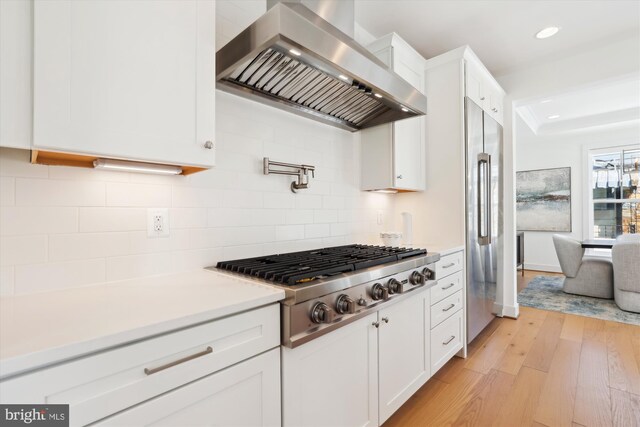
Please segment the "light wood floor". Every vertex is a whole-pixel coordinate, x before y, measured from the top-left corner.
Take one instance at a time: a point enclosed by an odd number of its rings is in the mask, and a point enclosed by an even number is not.
[[[446,365],[385,423],[383,427],[460,425],[469,426],[622,426],[640,426],[640,327],[579,316],[524,307],[520,307],[520,319],[497,318],[470,344],[467,359],[454,358]],[[539,274],[550,275],[542,272],[525,272],[526,281]]]

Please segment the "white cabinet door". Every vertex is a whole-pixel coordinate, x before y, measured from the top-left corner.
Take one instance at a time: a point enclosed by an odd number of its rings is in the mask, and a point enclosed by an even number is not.
[[[380,325],[379,330],[379,403],[380,423],[384,422],[426,382],[430,376],[430,341],[429,292],[422,290],[419,295],[413,295],[401,302],[382,310],[378,313]]]
[[[489,113],[499,124],[503,125],[503,95],[499,92],[493,89],[489,94]]]
[[[423,129],[424,121],[422,117],[417,117],[400,121],[392,124],[393,128],[394,183],[394,187],[399,189],[414,190],[423,190],[425,186],[424,165],[424,158]]]
[[[283,425],[287,427],[320,426],[378,426],[378,353],[377,330],[373,325],[378,315],[374,313],[366,317],[294,349],[282,348]]]
[[[33,31],[32,18],[33,2],[26,0],[1,0],[0,5],[0,146],[29,149],[31,145],[32,125],[32,38]]]
[[[215,53],[215,5],[213,0],[120,1],[102,0],[83,1],[63,0],[36,0],[34,8],[34,147],[39,149],[168,163],[208,167],[214,164],[214,150],[204,148],[205,142],[214,139]]]
[[[172,391],[97,423],[101,426],[280,426],[280,349],[276,348],[265,353]]]
[[[486,110],[489,103],[487,101],[487,97],[484,86],[482,76],[476,68],[468,61],[466,61],[465,72],[465,83],[466,87],[465,93],[470,99],[484,110]]]

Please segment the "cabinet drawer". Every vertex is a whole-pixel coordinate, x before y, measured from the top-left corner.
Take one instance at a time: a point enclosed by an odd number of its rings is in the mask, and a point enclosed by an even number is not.
[[[431,300],[432,304],[434,304],[462,289],[463,285],[463,275],[462,271],[459,271],[442,279],[438,279],[438,283],[431,288]]]
[[[460,310],[431,331],[431,374],[433,375],[463,347],[463,312]]]
[[[459,291],[454,294],[435,304],[431,308],[431,325],[432,329],[434,328],[462,308],[462,291]]]
[[[436,264],[436,279],[439,280],[454,273],[462,270],[463,260],[463,253],[464,252],[460,251],[441,257],[439,261]]]
[[[280,407],[280,349],[276,348],[267,352],[157,397],[99,422],[94,426],[131,426],[154,425],[181,426],[196,426],[213,424],[223,426],[281,426]]]
[[[71,425],[84,425],[105,417],[255,355],[279,345],[280,334],[279,321],[279,304],[272,305],[167,334],[103,352],[36,372],[0,382],[0,395],[3,403],[66,403],[70,405]]]

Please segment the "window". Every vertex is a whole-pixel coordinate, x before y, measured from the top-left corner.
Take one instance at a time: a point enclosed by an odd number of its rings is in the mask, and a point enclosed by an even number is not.
[[[638,189],[640,178],[640,149],[636,145],[605,150],[592,151],[590,156],[592,200],[590,216],[592,233],[591,238],[614,238],[621,234],[638,233],[640,214],[639,208],[640,196]]]

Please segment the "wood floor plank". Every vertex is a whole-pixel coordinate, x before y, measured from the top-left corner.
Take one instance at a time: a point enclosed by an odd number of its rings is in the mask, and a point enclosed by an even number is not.
[[[526,358],[528,353],[532,346],[546,316],[540,317],[527,317],[523,315],[518,321],[525,322],[519,329],[500,360],[493,367],[508,374],[517,375]]]
[[[520,327],[524,323],[513,319],[503,319],[498,329],[491,336],[481,348],[468,358],[465,364],[465,369],[470,369],[483,374],[488,374],[493,367],[502,357]]]
[[[534,418],[538,422],[550,426],[572,426],[573,416],[578,376],[578,361],[580,357],[581,343],[569,340],[559,339],[550,366]]]
[[[384,423],[384,427],[423,426],[427,425],[428,421],[425,414],[426,407],[425,402],[431,402],[440,399],[440,397],[449,386],[449,385],[434,378],[432,378],[423,386],[395,413]]]
[[[585,318],[583,336],[583,340],[591,340],[606,343],[605,325],[605,321],[600,319],[592,318]]]
[[[439,426],[450,425],[455,421],[461,410],[468,402],[472,396],[472,392],[477,384],[484,379],[484,375],[468,369],[464,369],[458,376],[458,380],[453,384],[449,384],[447,388],[434,400],[425,404],[424,420],[428,421],[429,425]]]
[[[546,372],[548,372],[554,352],[560,336],[564,319],[563,313],[549,312],[541,327],[540,331],[536,337],[534,342],[524,361],[523,365],[528,367]]]
[[[584,325],[586,317],[569,314],[565,314],[565,318],[563,324],[560,336],[561,340],[562,339],[570,340],[580,342],[583,340]]]
[[[608,353],[609,381],[610,387],[620,390],[640,395],[640,368],[636,360],[634,353],[632,331],[626,325],[615,322],[610,322],[605,322],[606,330]]]
[[[611,389],[611,395],[613,419],[613,425],[616,427],[640,427],[640,396],[615,389]]]
[[[496,370],[491,370],[475,387],[468,402],[461,410],[453,425],[460,426],[487,426],[492,425],[495,420],[495,416],[503,406],[504,402],[507,398],[515,380],[515,376]]]
[[[588,426],[598,426],[606,427],[612,425],[612,415],[608,374],[608,364],[607,347],[605,343],[597,340],[585,340],[582,344],[580,356],[578,378],[574,411],[573,422]]]
[[[625,324],[624,326],[628,331],[631,338],[631,342],[634,354],[637,364],[640,370],[640,329],[636,325]]]
[[[532,424],[534,416],[547,373],[527,367],[523,367],[518,374],[506,400],[502,408],[498,414],[494,425],[501,427],[528,426]]]

